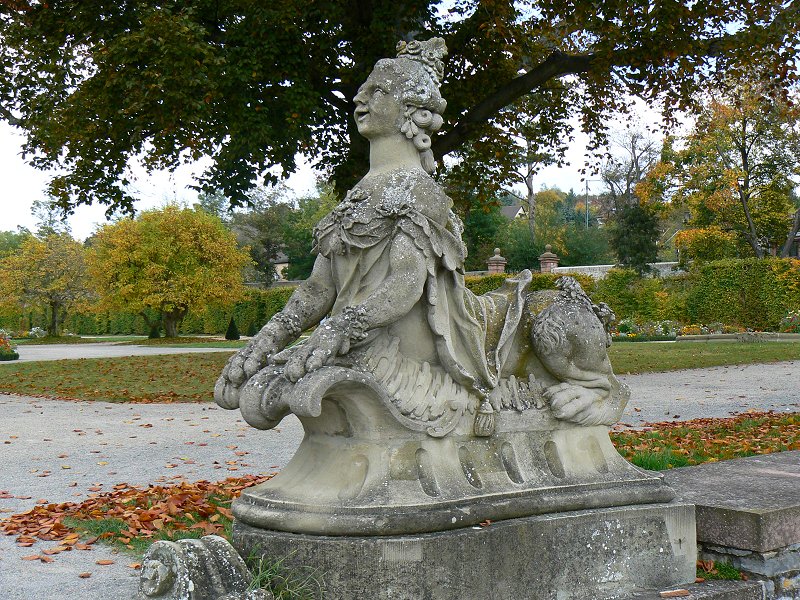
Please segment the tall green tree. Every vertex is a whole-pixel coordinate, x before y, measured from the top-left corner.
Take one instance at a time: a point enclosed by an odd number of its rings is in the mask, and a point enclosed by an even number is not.
[[[500,211],[500,207],[496,202],[488,203],[483,202],[479,193],[475,190],[469,190],[460,193],[456,196],[462,199],[458,206],[458,211],[463,223],[464,229],[462,236],[467,252],[467,256],[465,260],[465,269],[471,271],[483,271],[487,269],[487,261],[493,254],[494,248],[500,245],[500,232],[507,221]]]
[[[268,285],[273,282],[277,277],[274,261],[285,248],[285,239],[284,235],[285,225],[292,212],[292,208],[283,196],[283,189],[256,187],[248,193],[248,207],[231,213],[227,225],[235,234],[240,246],[249,248],[252,263],[245,271],[246,280]]]
[[[11,254],[17,250],[25,239],[31,235],[30,231],[22,227],[18,227],[17,231],[0,231],[0,259]]]
[[[516,112],[503,110],[518,103],[520,119],[537,117],[529,108],[555,103],[552,110],[541,111],[540,132],[552,132],[577,110],[583,129],[594,133],[593,149],[601,149],[608,113],[625,107],[626,93],[658,99],[669,112],[690,105],[697,86],[716,73],[743,74],[762,64],[764,73],[786,87],[796,84],[800,1],[768,2],[761,0],[680,0],[657,3],[646,0],[598,3],[590,0],[355,0],[255,2],[247,0],[49,2],[6,0],[0,7],[0,116],[28,134],[24,152],[38,168],[59,170],[49,186],[64,208],[96,202],[131,210],[129,159],[138,158],[149,168],[173,168],[191,158],[210,157],[209,166],[197,184],[209,190],[220,189],[237,203],[262,175],[268,183],[295,170],[297,153],[307,155],[344,189],[366,171],[367,147],[351,122],[352,98],[377,59],[393,55],[396,41],[414,31],[443,36],[451,52],[443,92],[449,103],[446,125],[432,146],[437,156],[470,151],[468,143],[486,140],[482,156],[517,153],[503,136]],[[580,83],[580,95],[562,94],[558,84],[571,77]]]
[[[27,235],[16,251],[0,260],[0,289],[5,290],[1,302],[14,303],[24,310],[43,310],[48,316],[47,332],[51,336],[58,336],[61,331],[61,325],[70,310],[85,303],[91,296],[84,246],[66,233],[51,233],[42,237]]]
[[[337,196],[331,185],[319,185],[316,194],[298,199],[296,207],[289,215],[283,226],[284,251],[288,259],[288,266],[285,273],[286,279],[293,280],[306,279],[311,273],[316,256],[313,250],[313,231],[318,222],[336,206]]]
[[[794,190],[800,182],[800,110],[797,106],[797,97],[786,99],[756,81],[748,81],[716,89],[682,148],[676,150],[670,143],[666,146],[660,163],[639,189],[650,200],[684,205],[689,213],[688,228],[720,228],[737,234],[743,248],[760,258],[771,252],[788,257],[794,238],[800,229],[800,202]]]
[[[179,324],[190,310],[208,303],[233,304],[242,294],[242,270],[250,261],[248,255],[238,247],[234,235],[215,217],[207,213],[170,205],[162,209],[142,212],[137,219],[123,219],[100,229],[95,236],[90,253],[90,267],[94,285],[100,296],[102,306],[108,309],[125,310],[141,315],[149,327],[161,323],[167,337],[177,337]],[[153,312],[159,316],[156,323],[152,318]]]
[[[660,233],[658,214],[653,208],[639,204],[633,204],[622,208],[611,228],[610,244],[616,254],[618,263],[624,267],[631,268],[642,274],[649,270],[648,263],[656,261],[658,249],[657,242]]]

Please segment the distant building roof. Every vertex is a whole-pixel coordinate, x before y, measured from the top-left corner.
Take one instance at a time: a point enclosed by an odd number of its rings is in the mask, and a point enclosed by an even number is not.
[[[512,204],[514,205],[502,206],[501,205],[500,210],[501,214],[510,220],[521,218],[526,216],[526,212],[523,206],[519,204]]]

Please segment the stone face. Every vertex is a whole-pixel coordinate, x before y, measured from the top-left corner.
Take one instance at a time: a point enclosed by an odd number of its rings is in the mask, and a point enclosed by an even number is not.
[[[266,555],[284,558],[284,566],[313,565],[316,577],[325,582],[325,600],[368,598],[372,600],[569,600],[607,600],[626,597],[640,588],[668,588],[694,581],[696,560],[693,509],[690,505],[668,504],[573,512],[523,518],[446,532],[388,537],[312,536],[267,531],[236,522],[234,533],[236,548],[244,555],[257,548]]]
[[[697,504],[698,542],[760,552],[767,552],[800,543],[800,450],[706,464],[667,471],[664,478],[676,491],[682,501]]]

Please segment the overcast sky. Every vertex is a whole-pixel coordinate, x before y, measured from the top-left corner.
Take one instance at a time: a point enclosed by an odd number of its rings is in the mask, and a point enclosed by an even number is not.
[[[30,211],[32,202],[46,198],[44,191],[50,175],[33,168],[21,158],[21,148],[24,138],[16,129],[0,121],[0,180],[4,184],[0,188],[0,230],[15,230],[19,225],[33,230],[35,223]],[[160,172],[148,176],[140,169],[132,195],[138,199],[135,208],[141,210],[160,206],[170,201],[176,201],[191,205],[196,199],[197,193],[187,187],[191,182],[194,172],[202,170],[200,166],[194,168],[182,167],[174,173]],[[562,168],[550,167],[543,169],[536,178],[535,187],[557,187],[565,191],[572,189],[577,193],[584,192],[585,186],[579,171],[585,161],[587,137],[577,132],[567,155],[570,166]],[[101,206],[79,207],[69,221],[73,235],[80,240],[85,239],[101,224],[105,222],[105,208]],[[289,178],[288,185],[298,196],[309,193],[315,186],[315,173],[306,163],[302,163],[298,173]],[[602,189],[600,182],[589,180],[589,193],[599,193]],[[643,108],[642,113],[654,121],[652,112]]]

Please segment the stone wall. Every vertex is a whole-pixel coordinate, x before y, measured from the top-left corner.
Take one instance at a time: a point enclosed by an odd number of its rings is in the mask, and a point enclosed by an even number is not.
[[[597,279],[603,279],[610,270],[618,266],[611,264],[609,265],[566,266],[562,267],[555,267],[552,272],[560,275],[575,274],[575,273],[589,275]],[[661,262],[657,263],[648,263],[653,271],[654,276],[663,277],[668,277],[678,272],[684,272],[678,269],[678,262]]]

